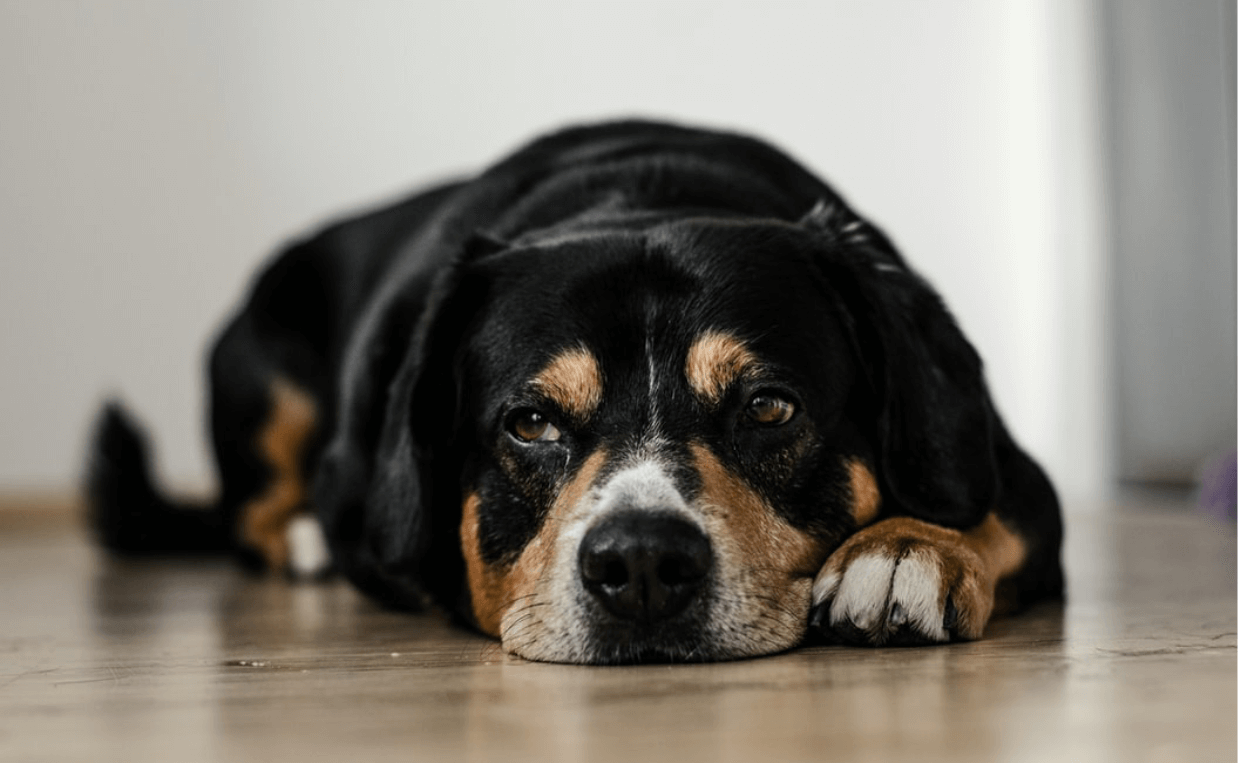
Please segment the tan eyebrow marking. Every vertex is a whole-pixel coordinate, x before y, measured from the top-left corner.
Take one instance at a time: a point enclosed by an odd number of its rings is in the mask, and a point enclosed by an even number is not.
[[[871,523],[877,516],[881,502],[881,495],[874,476],[864,463],[857,458],[846,463],[850,475],[849,484],[851,494],[852,514],[858,527],[862,527]]]
[[[723,394],[729,386],[746,371],[759,365],[757,359],[744,342],[731,334],[717,331],[707,331],[696,340],[688,352],[685,368],[685,374],[693,391],[700,397],[712,404],[720,402]]]
[[[588,418],[601,404],[603,389],[602,373],[596,357],[584,347],[577,347],[559,353],[533,379],[533,385],[553,401],[565,412],[578,418]]]

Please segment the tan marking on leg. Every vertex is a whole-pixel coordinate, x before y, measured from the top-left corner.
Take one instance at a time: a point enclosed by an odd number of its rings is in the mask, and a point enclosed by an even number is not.
[[[565,518],[590,489],[606,459],[605,451],[597,451],[591,455],[558,494],[538,532],[525,547],[515,562],[508,565],[489,565],[482,559],[480,551],[479,510],[481,499],[475,492],[468,495],[464,503],[460,533],[474,617],[481,631],[497,638],[501,636],[503,617],[512,605],[532,594],[555,557],[559,531]]]
[[[602,374],[596,357],[584,347],[577,347],[558,354],[533,380],[534,385],[558,405],[565,412],[580,419],[587,419],[601,403],[603,388]]]
[[[875,479],[871,471],[860,460],[856,459],[848,462],[848,469],[850,476],[849,484],[851,493],[852,514],[857,526],[862,527],[871,523],[877,516],[881,503],[881,495]]]
[[[737,475],[725,467],[706,446],[694,443],[690,447],[702,483],[701,504],[709,511],[718,512],[729,538],[739,550],[742,557],[741,564],[759,580],[762,591],[779,600],[777,607],[789,607],[798,612],[801,604],[806,610],[806,588],[825,560],[826,550],[820,542],[788,524],[753,490]]]
[[[272,569],[283,569],[288,561],[286,529],[293,518],[305,505],[306,489],[301,460],[305,447],[317,424],[317,405],[309,394],[282,377],[275,377],[270,386],[271,406],[267,421],[258,432],[256,447],[271,471],[266,489],[242,507],[240,513],[240,539],[243,544],[257,550]]]
[[[943,612],[947,596],[953,597],[958,616],[956,631],[962,638],[975,639],[980,637],[993,612],[997,584],[1020,569],[1026,557],[1026,546],[1022,539],[1003,524],[994,512],[990,512],[979,525],[965,532],[906,517],[895,517],[881,521],[856,533],[833,553],[818,576],[817,598],[831,597],[853,563],[862,557],[897,560],[918,549],[919,560],[936,565],[941,588],[937,593],[938,610]]]
[[[708,331],[700,336],[689,349],[685,366],[685,374],[693,391],[709,404],[717,404],[729,386],[745,373],[756,368],[759,362],[743,341],[726,332]]]
[[[1007,580],[1021,569],[1027,557],[1027,547],[1023,539],[1001,521],[995,512],[990,512],[981,524],[963,534],[964,540],[984,561],[993,580],[994,591],[1003,580]],[[995,606],[995,613],[999,613]]]

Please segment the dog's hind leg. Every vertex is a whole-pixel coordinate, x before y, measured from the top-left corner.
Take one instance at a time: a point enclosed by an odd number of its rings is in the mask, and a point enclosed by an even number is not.
[[[308,501],[308,487],[324,424],[324,402],[304,372],[304,364],[286,362],[294,348],[252,330],[244,316],[228,329],[212,356],[212,436],[222,487],[220,504],[232,529],[234,542],[243,559],[257,567],[287,571],[299,576],[316,576],[325,570],[330,561]]]
[[[258,431],[254,447],[269,471],[266,483],[261,491],[240,506],[237,518],[238,539],[242,547],[257,552],[270,569],[289,569],[294,574],[306,575],[317,574],[325,564],[322,553],[313,550],[324,547],[309,530],[295,528],[312,527],[304,522],[314,522],[308,516],[301,518],[307,508],[307,483],[305,473],[305,457],[318,423],[318,407],[313,397],[288,379],[276,375],[269,384],[269,410],[267,418]]]
[[[225,331],[211,357],[211,417],[212,437],[221,483],[220,506],[242,559],[251,565],[310,577],[324,571],[329,561],[308,501],[308,487],[326,422],[326,410],[311,353],[294,337],[267,331],[249,314],[242,314]]]

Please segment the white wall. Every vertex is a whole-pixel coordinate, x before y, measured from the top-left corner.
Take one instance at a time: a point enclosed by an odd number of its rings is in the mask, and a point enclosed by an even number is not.
[[[578,119],[638,114],[744,129],[771,139],[823,174],[884,228],[942,291],[988,362],[990,379],[1010,425],[1071,496],[1095,493],[1108,482],[1101,332],[1104,312],[1094,124],[1091,4],[1070,2],[605,2],[254,2],[83,3],[0,1],[0,487],[31,488],[69,485],[79,470],[87,425],[103,394],[122,394],[157,434],[162,472],[185,486],[210,484],[203,432],[202,352],[221,317],[234,304],[255,264],[279,243],[330,215],[388,197],[426,179],[480,167],[539,130]]]
[[[1120,479],[1184,484],[1198,477],[1207,463],[1235,450],[1236,395],[1235,212],[1235,76],[1234,57],[1235,13],[1233,0],[1181,0],[1172,4],[1152,0],[1106,0],[1102,12],[1108,37],[1106,59],[1111,185],[1115,374],[1115,461]]]

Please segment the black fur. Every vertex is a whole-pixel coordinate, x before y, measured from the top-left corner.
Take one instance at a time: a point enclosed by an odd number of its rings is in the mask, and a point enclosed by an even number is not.
[[[491,561],[512,558],[540,522],[538,495],[557,466],[525,462],[515,477],[511,465],[533,456],[509,450],[500,434],[517,382],[582,336],[611,363],[608,380],[619,390],[642,369],[623,365],[637,354],[625,326],[644,326],[660,347],[675,348],[703,329],[725,326],[778,360],[765,383],[801,396],[805,415],[780,433],[734,429],[682,390],[667,390],[667,428],[705,439],[797,528],[835,544],[855,529],[847,512],[845,457],[875,463],[885,516],[903,514],[950,527],[969,528],[994,509],[1028,541],[1032,558],[1012,585],[1025,601],[1060,593],[1060,519],[1052,488],[1040,469],[1014,444],[990,402],[979,358],[933,290],[908,267],[882,233],[854,213],[829,187],[769,145],[748,138],[640,121],[571,129],[535,141],[473,180],[439,187],[389,208],[340,223],[287,250],[266,269],[211,354],[212,425],[222,495],[211,511],[197,512],[159,497],[147,474],[141,445],[118,412],[105,413],[89,483],[96,524],[106,545],[126,552],[234,546],[235,512],[269,478],[251,439],[265,412],[267,384],[278,373],[310,392],[325,415],[303,465],[314,480],[312,500],[340,569],[368,593],[393,606],[418,607],[430,599],[468,613],[458,535],[462,490],[477,487],[505,508],[485,518],[484,548]],[[564,444],[564,458],[641,421],[636,390]],[[683,363],[670,348],[653,361],[672,376]],[[745,401],[733,395],[719,405],[732,412]]]
[[[87,475],[86,492],[91,513],[90,522],[102,544],[125,556],[173,553],[219,552],[230,548],[228,530],[219,514],[200,506],[172,502],[156,489],[152,481],[146,443],[140,431],[119,406],[111,403],[102,413],[97,424]]]

